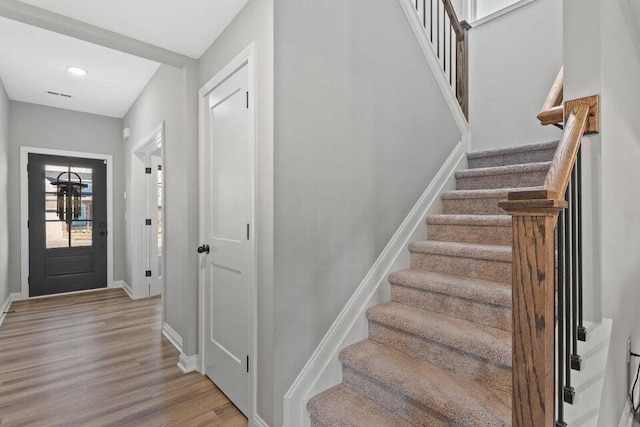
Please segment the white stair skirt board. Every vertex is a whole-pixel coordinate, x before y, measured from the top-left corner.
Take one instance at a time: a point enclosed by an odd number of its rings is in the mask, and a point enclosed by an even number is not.
[[[399,0],[401,6],[407,18],[420,47],[425,57],[455,121],[463,137],[463,139],[469,146],[470,130],[469,124],[455,95],[451,86],[447,80],[440,63],[435,52],[426,30],[420,20],[411,0]]]
[[[7,313],[10,309],[12,302],[17,301],[21,299],[21,293],[13,293],[8,296],[6,300],[0,308],[0,326],[1,326],[5,319]]]
[[[185,374],[197,371],[199,363],[199,355],[187,356],[181,353],[179,357],[178,367]]]
[[[631,406],[629,399],[627,399],[624,407],[618,427],[632,427],[634,424],[634,418]]]
[[[578,342],[578,350],[583,359],[583,371],[572,371],[572,384],[576,392],[576,400],[574,404],[565,404],[565,420],[569,427],[597,427],[600,405],[602,399],[604,380],[612,327],[612,320],[603,318],[603,323],[597,324],[585,322],[588,338],[586,342]]]
[[[441,192],[455,189],[455,172],[467,168],[466,154],[468,145],[460,141],[414,207],[412,209],[347,303],[284,397],[284,427],[305,427],[311,425],[306,406],[308,400],[315,395],[341,382],[342,378],[342,369],[338,357],[340,350],[368,337],[368,326],[365,312],[370,307],[389,300],[390,294],[387,278],[391,271],[402,270],[409,262],[409,253],[406,249],[410,241],[422,240],[426,234],[425,216],[441,212]]]
[[[255,414],[253,424],[253,426],[258,427],[269,427],[269,425],[257,414]]]

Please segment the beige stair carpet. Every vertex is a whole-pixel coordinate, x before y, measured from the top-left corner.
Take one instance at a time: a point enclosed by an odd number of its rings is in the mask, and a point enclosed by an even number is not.
[[[468,154],[469,169],[456,172],[456,190],[442,194],[443,213],[426,218],[428,232],[425,241],[412,243],[408,248],[411,256],[409,269],[390,274],[391,301],[368,309],[369,338],[344,349],[339,356],[343,367],[343,382],[312,398],[307,405],[313,427],[511,426],[511,219],[497,205],[512,189],[535,188],[542,186],[558,143],[552,142]]]

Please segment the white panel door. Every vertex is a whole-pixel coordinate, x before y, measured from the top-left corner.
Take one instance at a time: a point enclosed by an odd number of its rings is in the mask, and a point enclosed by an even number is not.
[[[204,372],[230,399],[247,416],[249,412],[249,376],[248,369],[250,342],[250,292],[254,271],[254,255],[252,239],[254,151],[252,144],[250,116],[248,105],[249,72],[246,64],[209,94],[209,135],[204,147],[205,163],[204,179],[205,197],[203,210],[206,241],[201,243],[210,246],[209,253],[204,252],[204,303],[205,307],[204,348]]]

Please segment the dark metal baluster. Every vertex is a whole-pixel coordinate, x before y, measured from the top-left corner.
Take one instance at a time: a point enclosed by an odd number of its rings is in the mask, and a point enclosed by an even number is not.
[[[426,0],[423,0],[423,25],[426,30]]]
[[[440,1],[442,0],[436,0],[436,16],[437,26],[436,30],[437,40],[437,57],[440,58]]]
[[[582,229],[582,148],[580,148],[578,154],[576,162],[577,176],[577,199],[578,221],[578,269],[579,273],[578,290],[578,308],[579,324],[577,330],[578,341],[586,341],[587,337],[587,332],[584,326],[583,303],[583,252]]]
[[[573,403],[575,395],[575,391],[571,384],[571,319],[571,290],[572,270],[571,231],[571,206],[570,203],[564,215],[564,229],[565,235],[564,244],[565,258],[564,269],[565,285],[564,308],[565,312],[564,314],[565,320],[564,324],[565,328],[564,335],[565,333],[565,384],[563,394],[564,401],[571,404]],[[571,189],[568,187],[565,197],[566,202],[570,202],[571,198]]]
[[[449,38],[448,36],[449,44],[449,59],[450,63],[449,70],[449,82],[451,86],[453,83],[452,77],[453,61],[453,47],[452,34],[452,30],[453,24],[452,26],[450,22],[449,31]]]
[[[433,0],[430,0],[430,40],[432,44],[433,42]],[[439,1],[441,0],[436,0]]]
[[[447,73],[447,39],[446,35],[447,29],[446,31],[448,16],[445,9],[445,13],[443,15],[443,62],[445,77]]]
[[[564,218],[565,214],[563,210],[559,216],[557,228],[557,341],[557,357],[556,361],[557,365],[557,373],[556,378],[557,388],[557,419],[555,423],[555,427],[567,427],[564,421],[564,359],[564,273],[565,251],[564,234]]]
[[[580,355],[578,353],[577,335],[578,321],[578,283],[581,272],[578,271],[578,247],[579,241],[578,230],[578,226],[577,174],[577,167],[573,167],[570,184],[571,192],[570,205],[571,215],[572,233],[571,249],[572,257],[571,261],[572,267],[572,280],[571,284],[572,300],[571,323],[572,346],[571,363],[571,368],[575,370],[581,370],[582,362]]]

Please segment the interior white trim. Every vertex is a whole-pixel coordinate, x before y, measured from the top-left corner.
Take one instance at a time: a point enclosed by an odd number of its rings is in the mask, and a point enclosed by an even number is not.
[[[261,231],[255,217],[257,201],[257,187],[256,183],[258,162],[257,150],[257,103],[256,42],[252,42],[199,90],[199,152],[204,153],[207,135],[207,114],[208,108],[207,95],[237,70],[247,64],[249,75],[249,113],[251,118],[254,162],[253,181],[252,221],[253,227],[252,235],[253,257],[257,263],[257,249]],[[250,287],[250,362],[249,397],[250,419],[254,418],[257,413],[257,361],[258,357],[257,346],[258,327],[257,322],[258,311],[257,300],[257,269],[254,265],[252,283]],[[204,273],[202,267],[199,271],[199,338],[200,372],[204,372],[204,362],[205,358],[204,345],[204,315],[205,311],[204,300]],[[199,221],[199,237],[201,242],[205,241],[204,232],[205,228],[204,217],[205,207],[200,202]],[[204,155],[199,155],[200,182],[202,182],[206,167]],[[200,186],[199,200],[205,200],[204,186]]]
[[[131,150],[131,179],[132,187],[129,196],[131,198],[129,219],[127,225],[130,231],[130,239],[128,243],[132,249],[129,255],[131,265],[136,266],[131,275],[132,282],[130,287],[132,298],[137,299],[147,298],[149,296],[143,266],[147,265],[149,247],[146,240],[147,227],[144,222],[147,217],[148,199],[149,189],[147,176],[144,172],[144,168],[147,167],[149,155],[157,149],[159,143],[161,151],[161,161],[164,165],[165,145],[165,124],[163,120],[147,135],[135,144]],[[161,318],[164,323],[165,304],[164,295],[165,285],[163,279],[160,285],[160,292],[162,300],[161,307]],[[163,245],[162,260],[163,264],[163,272],[166,271],[166,245]],[[137,191],[144,192],[144,196],[139,195]],[[165,210],[163,209],[162,216],[164,221]]]
[[[162,333],[181,354],[183,353],[183,338],[169,325],[165,322],[163,322],[162,327]]]
[[[269,427],[269,425],[256,413],[254,416],[253,422],[253,426],[256,427]]]
[[[180,370],[185,374],[198,371],[198,367],[200,363],[199,355],[187,356],[182,352],[179,357],[179,361],[177,365]]]
[[[486,16],[471,22],[472,29],[487,23],[512,12],[535,1],[536,0],[521,0],[517,2],[499,10]]]
[[[392,271],[403,269],[408,265],[409,257],[407,246],[411,241],[423,240],[426,233],[425,216],[442,211],[440,195],[444,191],[455,189],[455,172],[467,167],[466,157],[467,147],[464,142],[459,142],[455,148],[389,242],[330,328],[284,397],[284,426],[288,427],[309,426],[310,421],[306,408],[307,401],[316,394],[341,382],[341,367],[338,357],[339,352],[348,345],[367,338],[368,331],[365,313],[369,307],[389,300],[389,293],[387,277]]]
[[[422,51],[427,61],[438,86],[440,89],[465,142],[469,143],[470,126],[451,87],[446,78],[428,35],[412,5],[410,0],[398,0],[407,18]]]
[[[21,146],[20,149],[20,213],[21,263],[21,295],[22,299],[29,299],[29,287],[28,283],[29,265],[29,241],[28,218],[29,207],[28,204],[28,155],[32,153],[37,154],[95,159],[106,161],[107,169],[107,256],[107,288],[114,288],[114,266],[113,261],[114,257],[113,234],[113,159],[111,155],[60,150]]]
[[[18,293],[12,293],[14,294],[9,294],[9,295],[5,301],[0,309],[0,326],[2,325],[6,317],[7,312],[9,311],[11,306],[12,302],[20,299],[20,294]]]
[[[571,427],[585,426],[598,426],[598,420],[601,409],[604,389],[604,381],[610,344],[613,320],[604,318],[602,323],[593,323],[585,321],[584,325],[587,329],[588,340],[584,342],[578,341],[578,353],[583,357],[583,365],[588,368],[581,371],[573,371],[572,376],[572,384],[579,398],[571,405],[565,405],[564,414],[564,421]]]
[[[192,59],[181,54],[147,43],[77,20],[64,16],[15,0],[1,0],[0,5],[0,16],[82,40],[105,47],[176,67],[182,67]]]
[[[618,427],[632,427],[634,422],[634,419],[632,410],[629,399],[626,399],[626,400],[620,419]]]
[[[124,290],[132,300],[133,299],[133,293],[130,285],[123,280],[116,280],[118,281],[114,281],[114,285],[113,288],[120,288]]]

